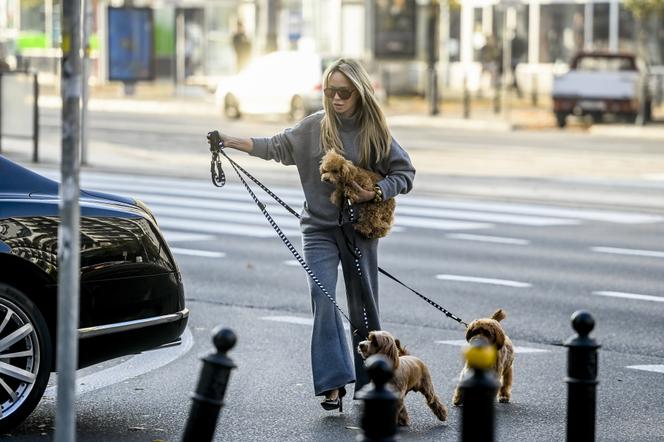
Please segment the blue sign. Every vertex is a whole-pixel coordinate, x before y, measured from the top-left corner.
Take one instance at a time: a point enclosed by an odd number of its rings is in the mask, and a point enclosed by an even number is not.
[[[109,80],[114,81],[134,82],[144,80],[154,80],[154,32],[153,11],[149,8],[122,7],[122,8],[108,7],[108,52]]]

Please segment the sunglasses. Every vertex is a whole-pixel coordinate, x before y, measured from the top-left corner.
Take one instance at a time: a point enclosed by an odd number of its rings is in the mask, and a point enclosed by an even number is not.
[[[349,99],[355,90],[353,89],[342,87],[344,88],[338,88],[330,87],[324,89],[324,93],[327,98],[333,99],[335,95],[338,95],[340,99],[345,100]]]

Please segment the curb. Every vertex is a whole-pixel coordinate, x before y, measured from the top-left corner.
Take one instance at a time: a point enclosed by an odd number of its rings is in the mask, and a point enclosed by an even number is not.
[[[615,137],[635,138],[655,140],[664,140],[664,125],[647,126],[625,125],[614,125],[610,126],[606,125],[591,125],[588,132],[593,135],[597,135]]]

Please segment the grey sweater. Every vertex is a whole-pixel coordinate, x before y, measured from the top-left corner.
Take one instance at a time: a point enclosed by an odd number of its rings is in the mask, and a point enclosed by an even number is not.
[[[252,138],[253,148],[251,155],[268,160],[274,160],[285,165],[296,165],[305,197],[300,225],[303,233],[337,227],[339,210],[329,200],[335,186],[321,181],[319,167],[323,154],[320,138],[320,125],[324,112],[320,111],[307,117],[296,125],[270,138]],[[390,156],[377,163],[370,164],[370,168],[385,178],[378,183],[385,199],[409,192],[412,188],[415,174],[415,170],[406,151],[392,137]],[[355,164],[359,162],[359,151],[356,141],[359,131],[355,118],[343,119],[340,129],[340,136],[344,149],[344,156]]]

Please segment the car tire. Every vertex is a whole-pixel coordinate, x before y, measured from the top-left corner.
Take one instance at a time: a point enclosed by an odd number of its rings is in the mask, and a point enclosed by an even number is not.
[[[305,118],[308,114],[307,110],[305,106],[304,101],[301,97],[296,95],[292,98],[290,108],[289,115],[290,121],[299,121]]]
[[[227,118],[232,119],[239,119],[241,115],[237,98],[231,94],[227,94],[224,100],[224,114]]]
[[[0,435],[19,425],[34,409],[42,398],[47,385],[51,369],[53,354],[52,345],[46,321],[34,303],[22,291],[0,282],[0,342],[13,334],[17,334],[0,348],[0,406],[2,410],[0,417]]]
[[[566,124],[567,113],[563,112],[556,112],[555,114],[557,126],[560,128],[565,128]]]

